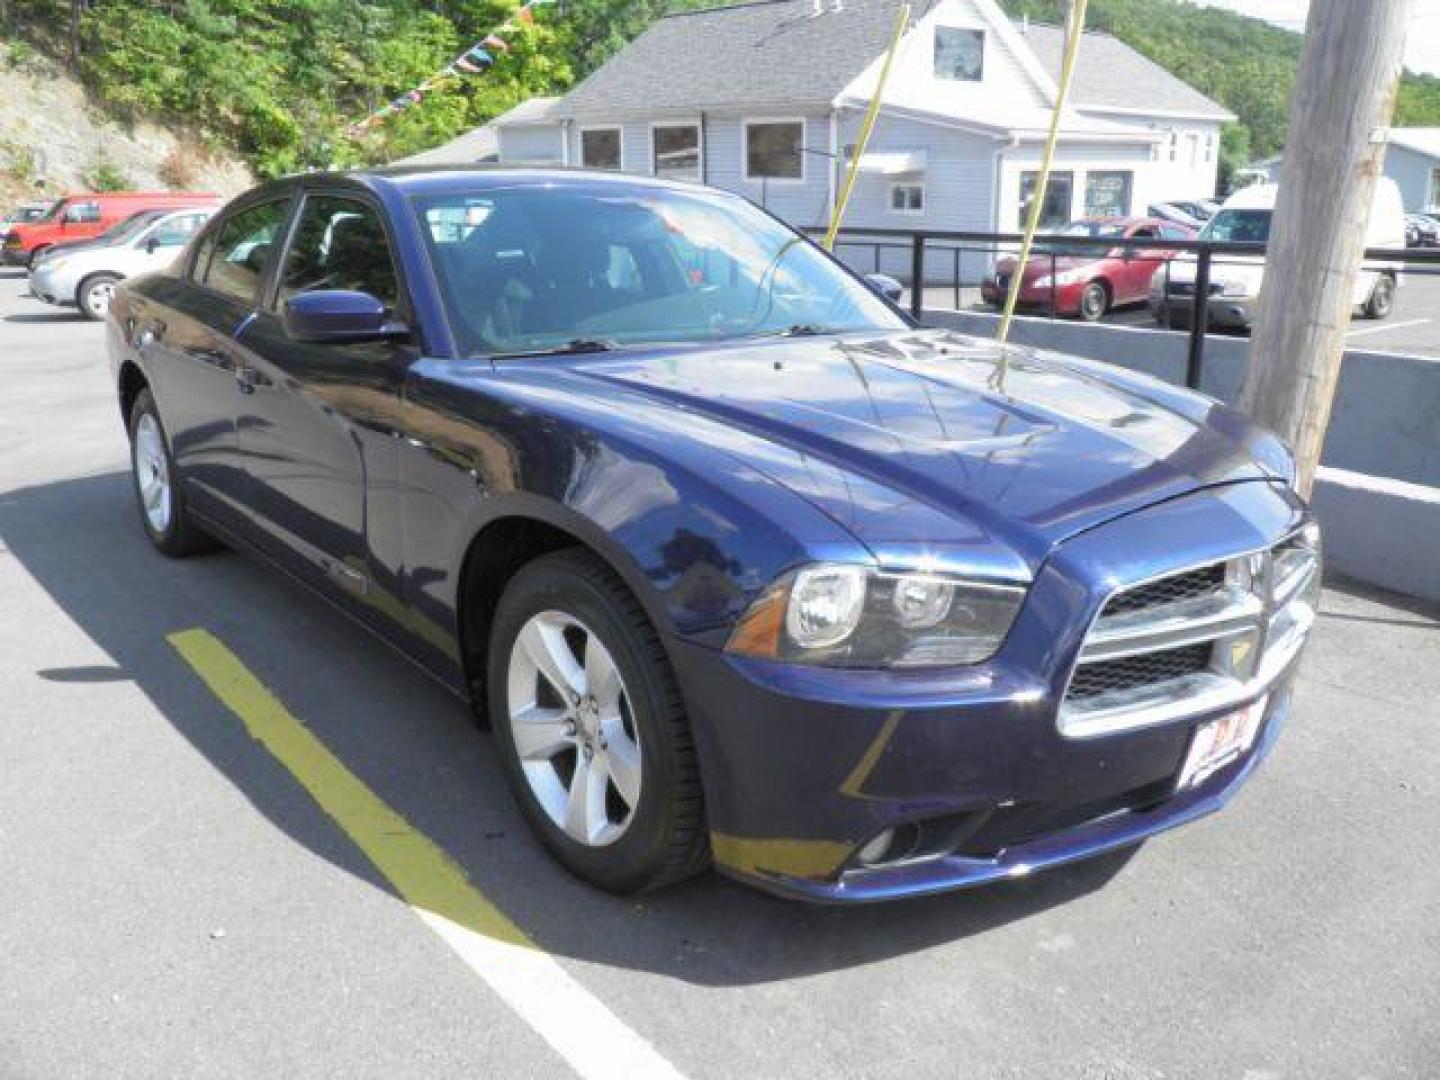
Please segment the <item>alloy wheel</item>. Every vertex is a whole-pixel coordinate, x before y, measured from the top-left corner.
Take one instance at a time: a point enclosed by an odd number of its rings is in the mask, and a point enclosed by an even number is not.
[[[87,288],[83,299],[87,312],[97,319],[103,319],[107,314],[115,293],[115,282],[108,280],[104,280],[95,283]]]
[[[525,779],[544,813],[576,843],[597,848],[613,844],[625,834],[639,804],[642,780],[642,754],[627,689],[611,652],[591,629],[571,614],[545,610],[529,618],[515,639],[509,660],[507,690],[511,733]]]
[[[169,528],[172,508],[171,488],[163,437],[155,417],[148,412],[141,416],[137,424],[133,458],[135,475],[145,516],[152,530],[158,534],[163,534]]]

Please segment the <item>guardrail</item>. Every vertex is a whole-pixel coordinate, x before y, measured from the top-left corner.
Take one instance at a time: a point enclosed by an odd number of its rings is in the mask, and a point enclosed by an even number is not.
[[[1215,284],[1214,267],[1264,257],[1267,244],[1141,237],[1132,239],[1075,236],[1049,233],[1037,235],[1030,261],[1050,259],[1048,304],[1042,305],[1052,319],[1059,317],[1059,293],[1066,286],[1058,283],[1058,261],[1079,252],[1095,251],[1097,259],[1116,253],[1123,262],[1133,261],[1136,253],[1147,253],[1160,263],[1154,273],[1163,274],[1161,326],[1169,328],[1176,300],[1187,297],[1189,342],[1185,385],[1198,389],[1202,381],[1206,338],[1213,321],[1211,303],[1224,301]],[[953,289],[956,310],[963,310],[963,291],[980,289],[993,273],[997,259],[1018,253],[1022,234],[972,231],[919,231],[856,227],[840,230],[835,252],[856,270],[905,276],[908,261],[909,307],[914,318],[923,319],[926,309],[926,291],[932,288]],[[1440,249],[1379,249],[1365,251],[1365,268],[1385,272],[1440,276]],[[1194,273],[1192,282],[1171,282],[1171,268],[1176,257],[1194,255]],[[949,264],[948,280],[936,282],[931,270],[938,257]],[[868,267],[847,256],[859,250],[869,250]],[[980,280],[965,280],[977,261],[984,267]]]

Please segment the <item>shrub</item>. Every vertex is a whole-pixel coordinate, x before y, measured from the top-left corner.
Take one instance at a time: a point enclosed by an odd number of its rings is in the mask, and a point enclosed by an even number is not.
[[[158,173],[165,186],[175,190],[196,190],[200,183],[203,166],[202,156],[192,147],[177,143],[168,153],[158,168]]]
[[[128,178],[122,169],[117,165],[102,151],[96,157],[86,175],[86,182],[91,189],[98,192],[121,191],[131,186]]]

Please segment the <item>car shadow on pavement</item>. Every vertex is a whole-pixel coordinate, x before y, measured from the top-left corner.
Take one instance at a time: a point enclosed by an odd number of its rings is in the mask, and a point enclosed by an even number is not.
[[[777,900],[713,874],[659,893],[622,900],[587,887],[553,864],[531,837],[511,801],[489,735],[476,730],[463,704],[335,610],[267,569],[230,552],[175,563],[152,551],[138,523],[128,474],[115,472],[0,494],[0,557],[8,551],[186,739],[273,824],[308,850],[383,890],[394,892],[359,851],[198,679],[166,641],[166,634],[199,626],[217,635],[348,768],[459,864],[479,888],[547,951],[592,962],[653,972],[703,985],[745,985],[853,967],[994,930],[1090,893],[1106,884],[1129,860],[1129,851],[976,891],[866,907],[821,908]],[[106,668],[66,671],[48,666],[35,677],[55,681],[115,677]]]
[[[3,316],[5,322],[23,324],[37,324],[81,321],[82,317],[77,311],[60,309],[60,310],[51,309],[46,311],[14,313]]]

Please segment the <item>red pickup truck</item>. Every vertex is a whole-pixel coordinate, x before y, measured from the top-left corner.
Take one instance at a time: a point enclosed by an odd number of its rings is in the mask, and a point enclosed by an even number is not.
[[[183,209],[195,207],[217,207],[222,199],[214,194],[167,192],[73,193],[63,197],[41,218],[30,223],[14,225],[5,235],[0,250],[0,264],[29,266],[40,251],[57,244],[89,239],[104,232],[117,223],[140,211],[156,209]]]

